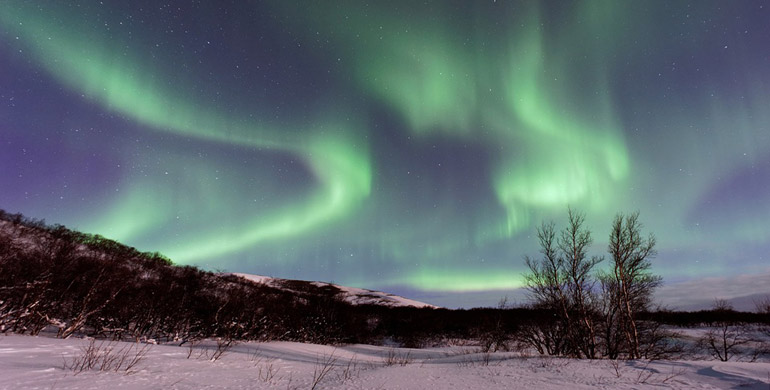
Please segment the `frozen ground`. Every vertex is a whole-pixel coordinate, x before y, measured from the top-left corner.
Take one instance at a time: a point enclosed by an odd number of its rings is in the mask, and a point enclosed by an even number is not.
[[[0,337],[0,389],[312,389],[314,384],[316,389],[640,389],[648,388],[698,389],[770,389],[770,363],[694,361],[619,362],[617,368],[609,361],[588,361],[520,356],[512,353],[481,354],[468,347],[417,350],[359,345],[336,347],[286,342],[242,343],[233,347],[215,362],[210,359],[216,347],[215,341],[199,345],[193,348],[164,345],[151,346],[146,355],[130,372],[88,370],[77,373],[70,368],[78,357],[83,357],[82,348],[90,344],[88,340],[9,335]],[[120,356],[119,350],[127,350],[131,343],[112,343],[113,355]],[[133,358],[137,349],[133,347],[126,357]]]

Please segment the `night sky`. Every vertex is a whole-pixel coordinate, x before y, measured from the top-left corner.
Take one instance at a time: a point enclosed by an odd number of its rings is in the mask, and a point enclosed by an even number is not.
[[[615,213],[639,211],[646,230],[657,234],[659,251],[652,268],[670,284],[709,278],[769,273],[770,245],[770,1],[376,1],[268,2],[246,1],[5,1],[0,2],[0,208],[121,241],[144,251],[160,251],[179,264],[192,264],[207,269],[324,281],[389,291],[448,307],[490,305],[522,284],[523,255],[538,255],[534,229],[543,220],[563,223],[568,206],[584,212],[595,239],[592,254],[604,254],[611,221]]]

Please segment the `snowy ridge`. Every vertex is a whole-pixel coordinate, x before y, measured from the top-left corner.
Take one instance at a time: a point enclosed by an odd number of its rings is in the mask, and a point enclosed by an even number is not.
[[[330,290],[338,291],[343,300],[354,305],[380,305],[393,307],[438,308],[436,306],[388,293],[360,288],[342,286],[330,283],[322,282],[312,282],[286,279],[276,278],[265,276],[240,273],[233,273],[231,274],[254,282],[285,290],[296,291],[298,285],[313,286],[323,290]]]

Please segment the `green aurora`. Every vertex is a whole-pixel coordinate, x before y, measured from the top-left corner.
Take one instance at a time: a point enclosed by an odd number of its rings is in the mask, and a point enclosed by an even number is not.
[[[4,143],[2,208],[48,219],[168,255],[175,262],[215,269],[336,282],[373,288],[448,294],[435,302],[457,307],[465,302],[452,293],[478,291],[497,297],[521,285],[522,255],[536,253],[533,230],[542,220],[562,221],[569,206],[586,212],[596,240],[595,252],[601,254],[612,215],[639,209],[648,228],[660,237],[660,262],[655,268],[668,279],[763,270],[768,235],[770,160],[768,58],[757,53],[758,42],[767,42],[770,31],[761,21],[767,11],[761,2],[745,2],[728,11],[708,0],[694,9],[683,3],[603,1],[546,2],[346,2],[326,3],[260,2],[160,5],[150,2],[104,4],[88,1],[43,2],[6,1],[0,4],[0,64],[13,72],[0,78],[3,97],[15,96],[0,112],[8,142]],[[36,151],[30,164],[20,150]]]

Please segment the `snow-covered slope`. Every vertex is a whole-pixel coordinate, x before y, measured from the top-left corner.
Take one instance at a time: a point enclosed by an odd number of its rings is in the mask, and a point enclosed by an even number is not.
[[[383,292],[358,288],[342,286],[334,284],[322,282],[312,282],[284,279],[241,273],[234,273],[232,274],[254,282],[285,290],[296,291],[300,290],[307,291],[307,288],[313,286],[321,290],[332,291],[336,292],[344,300],[355,305],[363,305],[367,304],[380,305],[392,307],[403,307],[410,306],[420,308],[436,308],[436,306],[402,297],[397,295]]]
[[[288,342],[244,342],[233,346],[218,360],[210,358],[217,349],[216,342],[209,340],[193,345],[146,345],[123,342],[94,342],[94,349],[99,349],[94,367],[81,371],[72,366],[83,357],[90,341],[76,338],[64,339],[10,335],[0,337],[0,389],[312,389],[372,390],[381,389],[466,389],[470,390],[507,389],[584,390],[595,389],[746,389],[767,390],[770,386],[770,362],[670,361],[640,361],[582,360],[533,356],[508,352],[485,354],[472,347],[455,347],[414,350],[365,345],[329,346]],[[146,354],[130,369],[99,370],[105,350],[132,360],[143,347]]]

